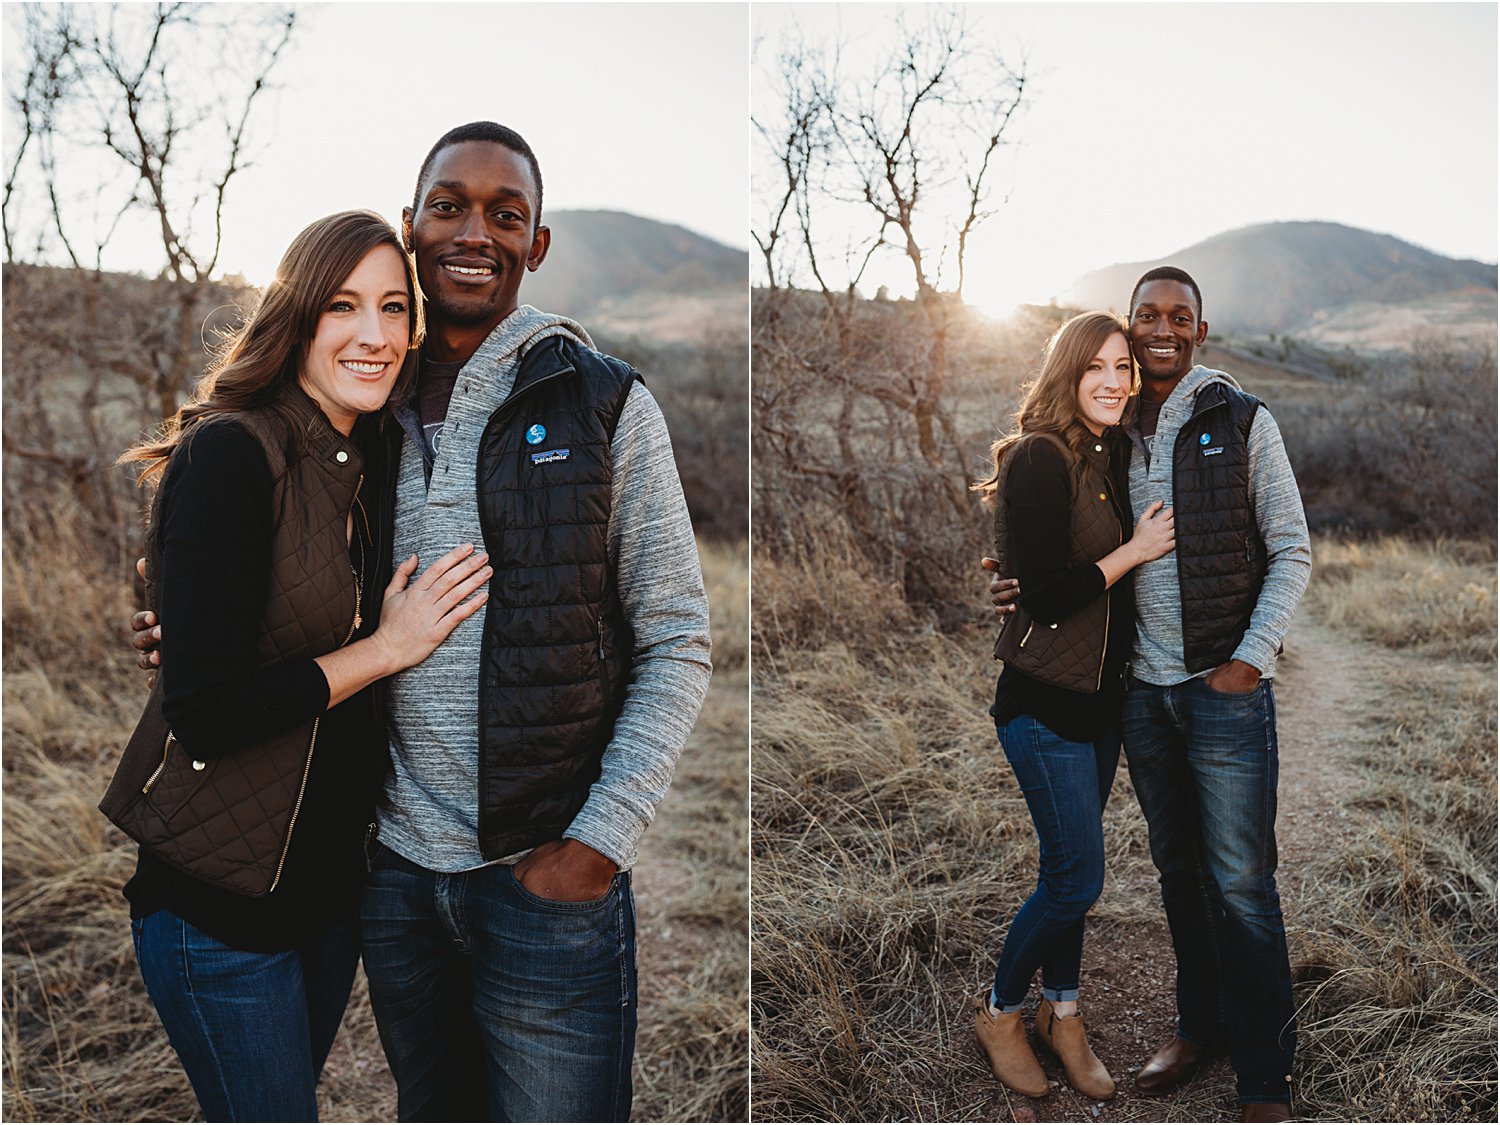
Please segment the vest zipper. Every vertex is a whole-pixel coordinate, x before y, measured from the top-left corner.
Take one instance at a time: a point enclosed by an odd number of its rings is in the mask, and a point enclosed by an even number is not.
[[[274,877],[267,894],[275,890],[279,883],[290,846],[294,829],[305,793],[313,757],[321,715],[320,716],[314,720],[300,785],[288,824],[284,841]]]
[[[283,845],[274,877],[267,894],[273,892],[279,884],[310,775],[321,717],[314,719],[300,784],[288,824]],[[351,563],[351,572],[355,580],[355,613],[347,634],[338,647],[345,647],[361,623],[362,585]],[[358,479],[350,512],[357,506],[366,523],[366,538],[370,539],[367,517],[359,500],[359,494],[364,478],[362,473]]]
[[[356,486],[352,507],[358,509],[365,529],[365,537],[367,541],[373,542],[373,535],[369,524],[367,512],[360,497],[364,476],[360,474]]]
[[[1096,677],[1096,692],[1102,688],[1102,679],[1107,653],[1111,614],[1110,603],[1110,594],[1107,589],[1104,594],[1106,612],[1099,668]],[[1121,511],[1109,474],[1106,472],[1103,477],[1106,488],[1109,493],[1112,507]],[[1117,547],[1124,543],[1123,524],[1117,534]],[[1132,575],[1128,574],[1120,580],[1133,579]]]
[[[362,625],[362,582],[360,574],[351,563],[351,573],[354,579],[355,593],[355,612],[348,632],[338,648],[348,644],[354,633]],[[365,540],[372,540],[368,522],[367,514],[359,497],[359,493],[365,476],[360,473],[351,505],[350,514],[357,506],[365,526]]]
[[[519,392],[513,392],[491,415],[481,433],[481,443],[483,439],[483,433],[488,431],[490,426],[514,413],[518,406],[518,402],[537,388],[563,375],[575,373],[575,369],[570,365],[539,377],[521,388]]]
[[[1024,648],[1035,626],[1035,621],[1033,620],[1028,626],[1026,632],[1018,644],[1017,648]]]
[[[143,795],[148,794],[166,768],[169,758],[170,747],[175,740],[174,735],[169,731],[165,740],[162,759],[159,765],[143,786],[141,791]]]

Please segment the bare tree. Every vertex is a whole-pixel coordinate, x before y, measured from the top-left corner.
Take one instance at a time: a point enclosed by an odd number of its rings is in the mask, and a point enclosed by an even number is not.
[[[123,376],[135,385],[143,426],[170,414],[204,365],[204,322],[220,299],[211,280],[223,245],[225,199],[253,157],[252,126],[295,30],[296,12],[267,6],[159,3],[151,5],[26,4],[6,14],[8,32],[18,33],[26,66],[6,75],[7,149],[2,211],[8,297],[45,292],[43,281],[12,286],[11,269],[18,264],[69,266],[74,311],[62,327],[29,320],[26,335],[6,332],[7,398],[30,401],[35,409],[5,414],[5,449],[30,466],[50,466],[104,520],[116,515],[98,510],[118,449],[98,440],[95,415],[100,407],[114,408],[119,394],[101,389]],[[47,395],[26,393],[15,381],[27,370],[44,379],[46,366],[13,354],[23,347],[61,357],[85,380],[70,407],[81,412],[68,428],[86,439],[69,450],[62,441],[39,442]],[[114,245],[159,246],[159,271],[149,317],[100,313]]]
[[[775,505],[802,512],[813,497],[838,508],[862,542],[875,543],[898,564],[908,589],[936,589],[936,578],[913,581],[910,565],[933,537],[911,534],[913,516],[925,505],[922,527],[932,527],[935,506],[965,535],[981,518],[966,488],[966,453],[947,407],[951,347],[968,322],[961,298],[971,234],[996,211],[995,182],[1012,126],[1028,99],[1025,60],[1011,61],[957,9],[927,9],[916,23],[898,17],[871,73],[851,75],[849,44],[812,45],[798,32],[787,36],[764,68],[754,124],[761,149],[754,191],[762,219],[754,232],[767,287],[756,295],[754,405],[758,500],[757,529],[773,530]],[[910,271],[915,304],[861,301],[860,288],[874,261],[903,259]],[[815,319],[800,289],[814,292],[823,314]]]
[[[4,195],[6,261],[56,261],[101,272],[110,246],[128,223],[152,232],[161,249],[161,275],[173,292],[162,314],[176,322],[171,344],[136,354],[131,375],[150,389],[162,416],[172,411],[183,388],[201,366],[199,305],[222,248],[224,203],[235,179],[250,163],[250,124],[290,43],[297,17],[292,9],[159,2],[153,5],[24,5],[26,70],[6,98],[18,141],[10,157]]]

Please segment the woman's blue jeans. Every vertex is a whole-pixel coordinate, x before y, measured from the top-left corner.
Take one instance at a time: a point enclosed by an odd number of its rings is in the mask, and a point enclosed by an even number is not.
[[[1113,727],[1089,744],[1065,740],[1032,717],[1022,715],[996,729],[1026,799],[1040,845],[1038,885],[1011,923],[996,968],[993,1002],[1008,1011],[1020,1008],[1037,968],[1041,967],[1044,995],[1057,1002],[1078,999],[1085,914],[1102,891],[1104,871],[1102,814],[1121,753],[1119,731]]]
[[[356,916],[339,922],[299,948],[281,953],[246,952],[223,944],[165,909],[131,922],[136,956],[149,994],[208,1121],[306,1122],[317,1120],[316,1084],[343,1016],[359,957],[359,928]]]

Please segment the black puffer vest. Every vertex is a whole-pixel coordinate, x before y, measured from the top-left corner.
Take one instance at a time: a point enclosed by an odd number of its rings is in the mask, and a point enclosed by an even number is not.
[[[319,719],[257,744],[224,754],[178,743],[162,712],[163,683],[160,676],[100,808],[121,829],[166,862],[210,884],[257,898],[278,886],[316,749]],[[364,478],[362,456],[354,442],[335,431],[311,399],[294,387],[285,399],[294,422],[264,410],[228,415],[205,424],[240,424],[263,446],[273,483],[272,565],[257,652],[263,666],[327,653],[349,642],[364,600],[350,567],[345,524],[351,513],[360,519],[357,502]],[[156,610],[159,594],[153,579],[162,571],[158,493],[148,544],[148,603]],[[191,434],[172,457],[192,457]]]
[[[477,505],[494,575],[485,612],[479,692],[479,845],[486,859],[498,858],[560,836],[585,802],[620,710],[633,657],[633,636],[620,606],[606,540],[611,509],[612,441],[627,395],[640,374],[627,364],[562,337],[550,337],[532,348],[522,360],[511,395],[489,420],[481,437],[476,470]],[[531,422],[544,423],[546,439],[535,445],[527,440]]]
[[[1173,452],[1173,498],[1185,665],[1192,674],[1210,669],[1231,659],[1250,623],[1267,568],[1266,552],[1257,525],[1250,486],[1249,434],[1260,400],[1227,384],[1214,382],[1203,388],[1195,398],[1192,414],[1178,432]]]

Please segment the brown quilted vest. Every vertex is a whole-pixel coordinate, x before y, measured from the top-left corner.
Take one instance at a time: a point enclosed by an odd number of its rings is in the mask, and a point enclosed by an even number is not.
[[[1068,565],[1070,569],[1096,562],[1114,550],[1123,540],[1122,530],[1111,499],[1114,489],[1109,470],[1110,443],[1084,431],[1082,435],[1084,456],[1075,455],[1060,436],[1043,431],[1027,435],[1008,449],[999,466],[995,497],[995,552],[1001,575],[1015,575],[1014,546],[1009,529],[1004,487],[1016,454],[1029,442],[1046,440],[1061,450],[1070,466],[1071,503],[1069,512],[1070,550]],[[1109,625],[1109,597],[1107,592],[1060,622],[1049,624],[1036,621],[1019,605],[1004,625],[995,647],[995,658],[1037,680],[1072,691],[1094,693],[1100,690]]]
[[[173,737],[162,714],[163,677],[171,673],[169,665],[158,679],[100,808],[116,825],[164,861],[206,882],[255,898],[271,893],[279,882],[316,746],[318,719],[258,744],[225,754],[197,756]],[[258,649],[262,665],[322,655],[348,642],[363,606],[349,561],[345,525],[363,483],[363,462],[355,443],[337,432],[307,396],[297,389],[287,397],[294,424],[268,410],[232,414],[205,424],[240,424],[261,442],[272,477],[274,525],[271,572]],[[154,610],[160,598],[151,577],[160,573],[160,521],[153,505],[148,551],[148,602]],[[174,452],[173,458],[192,455],[190,438]]]

